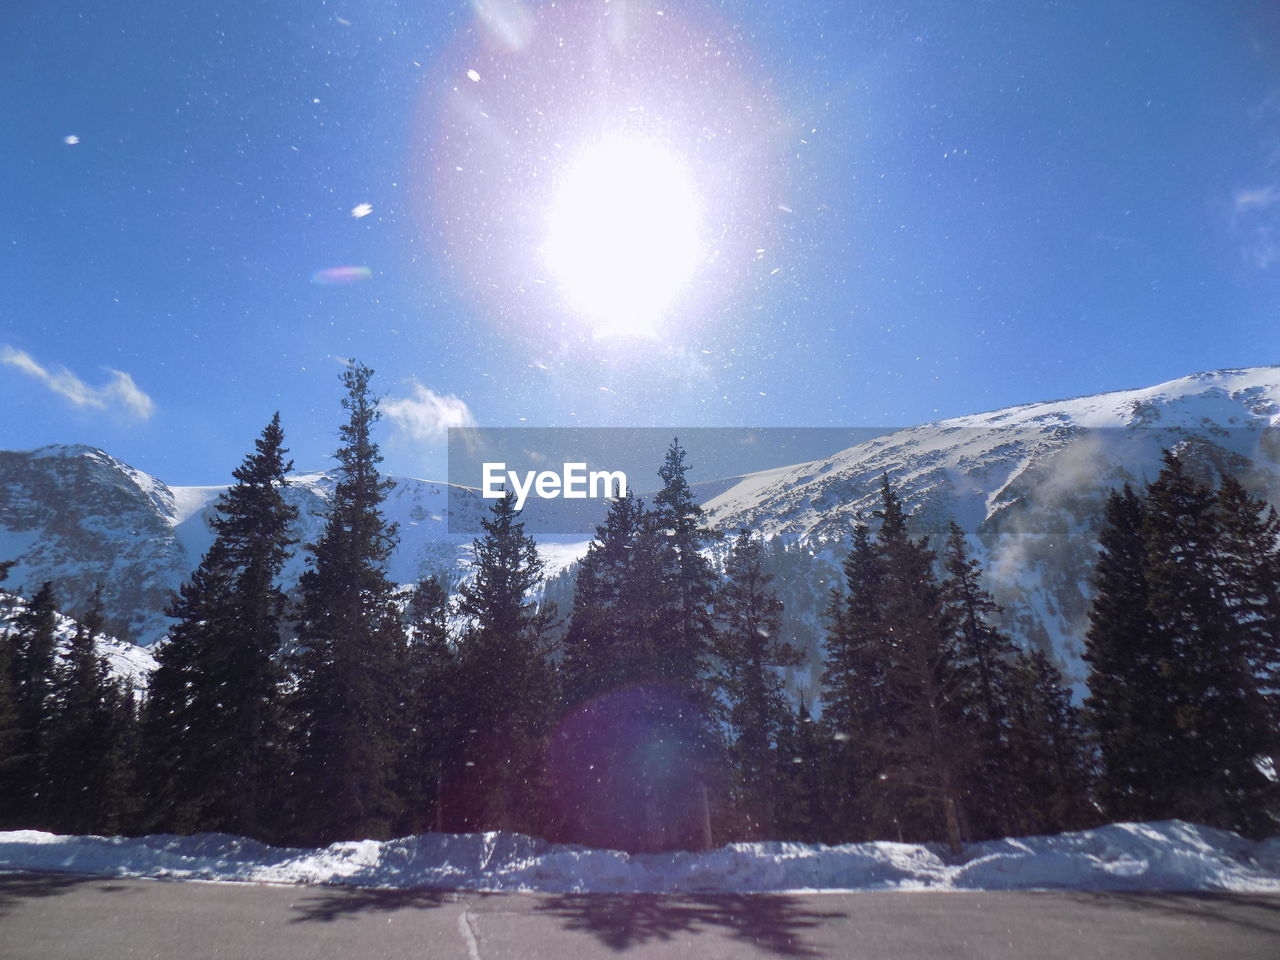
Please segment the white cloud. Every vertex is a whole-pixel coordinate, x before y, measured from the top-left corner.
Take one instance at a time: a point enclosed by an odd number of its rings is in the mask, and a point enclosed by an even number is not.
[[[381,402],[380,407],[383,412],[407,438],[422,442],[437,443],[445,439],[449,428],[474,429],[477,423],[465,401],[455,395],[442,395],[419,383],[413,382],[411,386],[411,396],[399,399],[387,398]]]
[[[1255,227],[1244,248],[1245,257],[1256,267],[1261,270],[1268,270],[1274,264],[1280,261],[1280,238],[1276,227],[1264,224]]]
[[[1241,250],[1244,260],[1260,270],[1268,270],[1280,261],[1280,184],[1272,183],[1235,191],[1232,196],[1232,211],[1231,226],[1241,245]]]
[[[97,409],[117,409],[136,419],[145,420],[152,416],[155,406],[151,398],[137,386],[129,373],[105,367],[111,378],[103,387],[91,387],[65,367],[50,368],[42,365],[26,352],[7,345],[0,349],[0,363],[19,370],[35,379],[76,406]]]

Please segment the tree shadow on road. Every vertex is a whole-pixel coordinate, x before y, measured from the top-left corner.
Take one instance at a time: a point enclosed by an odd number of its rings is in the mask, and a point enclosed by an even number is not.
[[[1067,898],[1096,907],[1127,910],[1228,924],[1242,928],[1280,936],[1280,895],[1220,892],[1113,892],[1063,891]]]
[[[847,916],[838,912],[820,912],[807,908],[799,898],[778,894],[573,894],[547,897],[534,910],[558,918],[566,929],[588,933],[613,950],[622,951],[650,942],[720,931],[741,942],[778,955],[794,957],[819,957],[822,952],[804,940],[804,933],[831,919]]]
[[[59,873],[41,873],[37,874],[0,874],[0,917],[8,912],[20,901],[61,895],[86,885],[95,885],[99,891],[113,893],[132,892],[132,888],[107,878]]]
[[[291,923],[320,921],[327,922],[371,912],[392,912],[405,909],[433,909],[448,903],[457,902],[457,895],[449,890],[438,889],[415,889],[407,890],[340,887],[332,887],[319,892],[314,896],[293,905],[293,909],[298,915],[291,919]]]

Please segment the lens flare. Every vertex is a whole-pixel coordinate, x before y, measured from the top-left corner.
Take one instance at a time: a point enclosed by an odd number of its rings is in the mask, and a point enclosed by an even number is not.
[[[705,720],[696,707],[663,684],[642,684],[611,691],[574,708],[557,727],[548,746],[547,765],[560,818],[571,840],[616,849],[648,851],[698,846],[702,838],[705,790],[720,768],[712,751]]]
[[[562,179],[551,206],[545,259],[573,306],[592,319],[597,335],[654,335],[667,307],[692,275],[701,258],[699,200],[687,171],[669,151],[645,141],[614,139],[594,144],[583,151]]]
[[[756,250],[782,247],[783,231],[779,207],[788,201],[791,130],[740,29],[709,4],[695,0],[674,6],[649,0],[603,3],[578,0],[539,5],[518,0],[473,0],[474,22],[440,57],[425,89],[424,112],[411,173],[434,260],[468,293],[483,303],[480,313],[510,336],[563,347],[585,342],[600,350],[640,349],[651,355],[727,319],[724,303],[749,291],[760,279]]]
[[[372,275],[370,268],[363,266],[340,266],[318,270],[311,276],[311,283],[318,286],[332,286],[347,285],[370,279]]]

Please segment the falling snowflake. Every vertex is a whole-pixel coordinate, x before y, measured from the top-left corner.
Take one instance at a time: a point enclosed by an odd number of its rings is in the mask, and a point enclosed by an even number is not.
[[[80,143],[80,138],[76,135],[69,135],[63,138],[63,143],[67,145],[76,145]]]
[[[467,72],[467,77],[474,82],[479,82],[481,78],[479,73],[474,69],[469,69]]]
[[[373,211],[372,205],[368,203],[360,203],[351,209],[351,216],[357,219],[370,215]]]

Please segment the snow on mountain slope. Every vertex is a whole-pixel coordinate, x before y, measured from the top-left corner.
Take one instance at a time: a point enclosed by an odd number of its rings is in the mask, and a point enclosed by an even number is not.
[[[44,447],[32,452],[0,452],[0,528],[6,532],[0,543],[4,560],[17,559],[5,586],[31,596],[44,581],[53,581],[63,610],[81,611],[98,583],[102,584],[110,634],[148,640],[160,635],[161,614],[170,592],[190,570],[188,558],[171,525],[176,503],[165,485],[96,449],[83,446]]]
[[[1280,498],[1280,366],[1198,374],[1148,388],[1022,406],[935,422],[886,434],[820,460],[749,476],[703,505],[711,524],[728,532],[744,526],[818,554],[821,586],[808,603],[793,604],[789,629],[811,650],[809,675],[792,678],[793,687],[816,690],[822,594],[835,578],[850,532],[859,514],[869,519],[878,505],[881,477],[887,475],[913,511],[918,534],[941,534],[952,517],[965,528],[997,599],[1006,606],[1003,625],[1023,641],[1053,652],[1078,684],[1082,677],[1081,655],[1098,529],[1107,492],[1127,482],[1140,485],[1157,475],[1163,448],[1182,450],[1209,481],[1228,471],[1275,504]],[[804,569],[779,572],[802,578]]]
[[[99,635],[95,642],[97,653],[105,659],[111,676],[124,684],[137,695],[145,691],[150,673],[156,667],[156,661],[151,651],[144,647],[104,635]],[[26,609],[26,602],[20,597],[0,591],[0,636],[13,629],[17,617]],[[56,614],[55,631],[56,650],[60,654],[64,652],[74,636],[77,628],[76,622],[67,616]]]
[[[752,893],[785,891],[920,890],[1027,890],[1280,892],[1280,837],[1256,843],[1229,832],[1177,821],[1122,823],[1080,832],[967,844],[959,857],[951,857],[941,844],[877,842],[831,846],[785,842],[734,843],[713,851],[630,855],[618,851],[554,844],[518,833],[430,834],[385,841],[348,841],[317,849],[281,848],[226,834],[157,835],[134,838],[61,836],[30,830],[0,832],[0,871],[60,871],[84,875],[339,885],[401,889],[435,888],[556,893]]]
[[[745,525],[788,546],[775,554],[776,584],[787,606],[785,630],[808,652],[808,664],[790,677],[792,692],[816,695],[821,668],[822,611],[855,517],[875,510],[881,475],[887,472],[914,511],[920,532],[941,532],[952,516],[965,527],[997,597],[1005,606],[1004,625],[1024,642],[1052,651],[1078,684],[1083,675],[1079,658],[1088,607],[1096,533],[1107,491],[1127,481],[1139,484],[1156,475],[1163,447],[1185,449],[1208,476],[1233,471],[1254,490],[1280,502],[1280,366],[1193,375],[1148,388],[1028,405],[931,423],[886,434],[816,461],[754,473],[731,483],[705,486],[709,522],[730,533]],[[0,454],[0,559],[19,560],[5,586],[30,595],[45,580],[54,580],[66,610],[79,611],[99,581],[104,585],[109,632],[150,645],[166,632],[166,598],[194,568],[214,537],[209,521],[222,486],[170,487],[92,447],[72,446]],[[448,485],[395,476],[384,510],[401,532],[389,573],[401,584],[433,573],[454,583],[467,572],[472,535],[448,534]],[[327,473],[293,476],[286,495],[299,509],[296,552],[282,579],[293,585],[306,563],[302,545],[319,537],[335,480]],[[583,537],[542,540],[548,575],[565,570],[586,551]],[[481,513],[487,505],[474,494],[451,507]],[[563,582],[555,584],[556,600],[567,603],[572,590]]]
[[[223,486],[170,487],[93,447],[64,445],[27,452],[0,452],[0,559],[17,559],[5,586],[30,597],[46,579],[54,582],[61,608],[73,613],[82,609],[97,583],[103,584],[108,633],[149,645],[165,634],[168,622],[162,613],[170,595],[192,571],[215,538],[210,521]],[[390,561],[389,572],[395,582],[407,585],[432,574],[451,584],[464,576],[469,564],[472,534],[449,534],[450,509],[459,528],[478,528],[478,516],[487,512],[488,504],[472,491],[450,501],[448,484],[404,477],[391,477],[393,484],[383,505],[386,518],[399,526],[399,544]],[[320,537],[336,479],[326,472],[292,476],[284,496],[300,512],[290,534],[298,542],[281,578],[287,589],[295,584],[306,566],[305,544]],[[549,541],[546,556],[548,574],[559,571],[585,553],[585,546]]]

